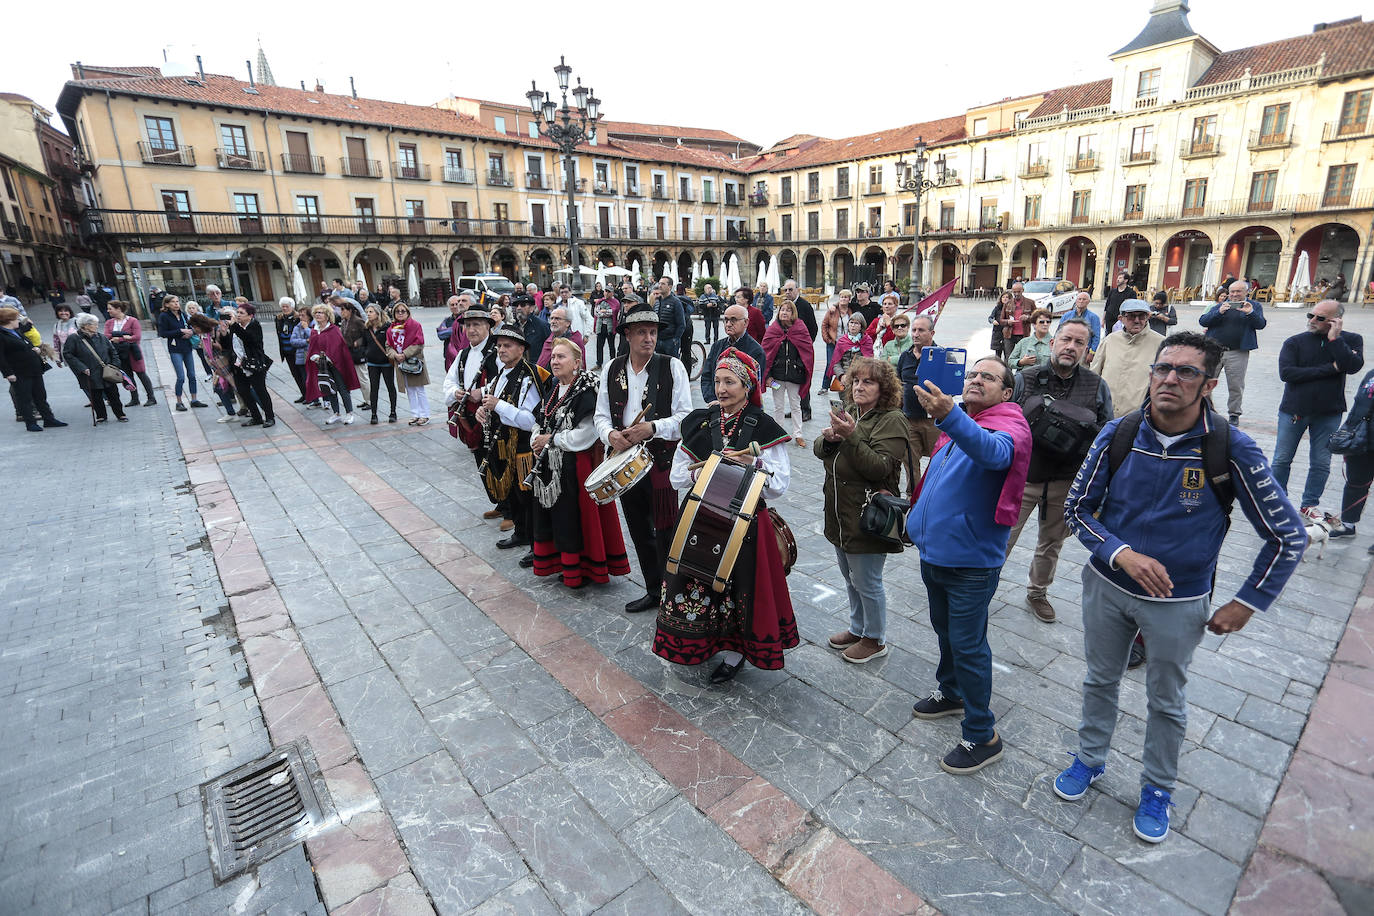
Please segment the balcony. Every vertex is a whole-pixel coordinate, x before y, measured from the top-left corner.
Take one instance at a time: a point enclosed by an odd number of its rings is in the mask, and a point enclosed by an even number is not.
[[[429,181],[431,176],[431,170],[427,163],[392,161],[392,175],[397,179],[421,181]]]
[[[247,216],[238,212],[101,210],[92,208],[85,211],[83,229],[87,235],[135,237],[166,237],[168,241],[192,242],[218,238],[295,235],[318,237],[381,237],[412,236],[517,237],[526,235],[529,227],[525,221],[362,215],[358,214],[340,215],[285,213],[260,213]]]
[[[1180,141],[1179,158],[1184,160],[1214,157],[1221,155],[1221,145],[1218,137],[1207,137],[1203,138]]]
[[[1140,207],[1133,208],[1129,206],[1123,210],[1122,219],[1126,221],[1141,221],[1144,217],[1144,209]]]
[[[690,203],[695,202],[695,196],[693,190],[690,188],[679,188],[678,195],[678,202]]]
[[[551,184],[546,176],[541,172],[533,172],[527,171],[525,174],[527,189],[534,190],[552,190]]]
[[[1323,143],[1339,142],[1366,138],[1374,136],[1374,121],[1346,121],[1344,122],[1328,122],[1324,124],[1322,138]]]
[[[587,184],[587,179],[583,178],[577,178],[573,180],[573,188],[575,193],[585,193]],[[559,183],[559,190],[565,192],[569,189],[568,181],[565,176]]]
[[[14,240],[19,237],[19,230],[17,225],[7,219],[0,220],[3,228],[3,234],[6,239]]]
[[[732,189],[727,189],[725,194],[724,205],[730,207],[736,207],[740,206],[740,199],[736,192]]]
[[[444,182],[470,185],[475,183],[475,170],[465,168],[450,166],[444,166],[442,172]]]
[[[802,202],[808,204],[813,204],[822,202],[822,195],[819,187],[812,187],[807,190],[806,195]]]
[[[640,188],[636,182],[627,182],[627,184],[624,192],[625,196],[639,198],[643,196]]]
[[[486,185],[492,187],[503,187],[510,188],[514,186],[513,176],[508,172],[497,170],[489,170],[486,174]]]
[[[765,191],[755,191],[749,193],[748,200],[750,207],[757,207],[768,206],[769,202],[769,194]]]
[[[986,173],[974,180],[975,184],[998,182],[1004,180],[1004,176],[1000,174],[986,174]]]
[[[1136,110],[1142,110],[1155,107],[1158,103],[1158,96],[1154,94],[1136,98],[1132,107]]]
[[[650,193],[651,199],[656,200],[665,201],[669,200],[668,192],[665,186],[661,185],[652,185]]]
[[[847,200],[853,197],[852,191],[850,185],[843,185],[831,189],[829,197],[833,200]]]
[[[789,192],[785,192],[779,195],[778,205],[783,207],[792,206],[794,202],[794,196]]]
[[[20,241],[29,242],[33,241],[34,235],[32,228],[29,226],[22,223],[18,225],[18,230]]]
[[[1291,146],[1293,141],[1292,130],[1267,133],[1256,130],[1250,132],[1247,146],[1250,151],[1281,149]]]
[[[219,148],[215,149],[217,166],[222,169],[231,169],[261,171],[265,170],[265,157],[263,153],[256,151],[229,150]]]
[[[290,173],[312,174],[321,175],[325,173],[324,161],[322,157],[305,154],[281,153],[283,171]]]
[[[186,146],[178,147],[168,147],[154,146],[144,141],[137,143],[142,163],[153,165],[192,167],[196,165],[193,147]]]
[[[1069,157],[1065,170],[1071,173],[1080,173],[1096,171],[1101,168],[1100,158],[1094,152]]]
[[[617,188],[615,184],[611,183],[607,180],[598,179],[593,181],[593,192],[595,195],[608,196],[613,196],[617,194]]]
[[[340,162],[341,174],[348,177],[369,178],[381,178],[380,162],[376,160],[346,157],[341,157]]]
[[[1146,149],[1121,150],[1121,167],[1130,167],[1144,165],[1153,165],[1156,161],[1156,148],[1152,146]]]
[[[1340,209],[1366,210],[1374,206],[1374,187],[1360,190],[1337,189],[1321,193],[1312,193],[1301,195],[1295,203],[1295,210],[1299,212],[1313,212],[1321,210]]]
[[[1049,173],[1049,166],[1047,161],[1043,159],[1038,159],[1033,162],[1028,162],[1022,166],[1017,176],[1022,180],[1031,179],[1040,179],[1048,177]]]
[[[862,189],[863,196],[879,196],[885,193],[882,182],[865,184]]]

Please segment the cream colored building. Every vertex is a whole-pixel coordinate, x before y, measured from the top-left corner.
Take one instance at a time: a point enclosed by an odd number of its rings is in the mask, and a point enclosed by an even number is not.
[[[1354,294],[1374,271],[1371,97],[1374,93],[1374,24],[1351,19],[1270,44],[1224,52],[1190,29],[1185,2],[1159,0],[1138,36],[1107,58],[1104,79],[982,106],[941,118],[837,140],[798,135],[754,154],[698,128],[693,142],[642,142],[691,137],[693,129],[621,122],[575,156],[573,180],[583,263],[640,264],[654,276],[672,259],[684,277],[702,260],[713,271],[725,256],[737,255],[747,282],[760,261],[771,256],[806,286],[838,286],[859,278],[910,277],[919,246],[919,284],[930,288],[953,278],[963,290],[993,290],[1018,277],[1060,276],[1100,291],[1121,268],[1143,287],[1197,287],[1232,273],[1287,289],[1300,253],[1307,253],[1311,282],[1343,273]],[[58,108],[94,173],[98,206],[88,212],[87,233],[114,261],[142,262],[145,282],[196,293],[214,278],[262,302],[291,291],[294,264],[309,287],[362,273],[371,287],[416,265],[425,302],[438,302],[458,276],[486,269],[546,284],[568,257],[563,163],[522,106],[451,98],[429,108],[248,82],[211,74],[167,76],[151,68],[77,67]],[[928,147],[927,178],[944,178],[920,200],[897,185],[920,140]]]
[[[0,92],[0,286],[20,288],[20,277],[26,277],[46,285],[59,279],[72,282],[65,269],[66,237],[56,195],[56,182],[48,175],[40,142],[38,124],[45,124],[51,113],[24,96]]]

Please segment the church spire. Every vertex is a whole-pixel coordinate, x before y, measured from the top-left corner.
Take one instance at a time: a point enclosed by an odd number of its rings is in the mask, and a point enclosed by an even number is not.
[[[264,51],[259,40],[258,48],[255,79],[258,84],[270,86],[276,86],[269,63],[268,62]]]

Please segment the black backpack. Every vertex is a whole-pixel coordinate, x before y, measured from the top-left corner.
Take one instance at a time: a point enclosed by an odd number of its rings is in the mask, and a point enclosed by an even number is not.
[[[1229,436],[1230,426],[1225,416],[1219,414],[1206,404],[1209,417],[1209,430],[1203,438],[1201,450],[1204,476],[1223,510],[1225,517],[1225,528],[1229,530],[1231,512],[1235,497],[1235,487],[1230,472]],[[1143,419],[1143,410],[1136,410],[1124,417],[1114,430],[1108,446],[1108,483],[1130,452]]]

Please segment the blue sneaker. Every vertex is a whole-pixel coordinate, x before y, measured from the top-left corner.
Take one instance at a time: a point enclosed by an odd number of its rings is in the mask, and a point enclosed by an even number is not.
[[[1057,776],[1053,784],[1054,792],[1063,799],[1073,801],[1081,799],[1086,793],[1091,784],[1103,775],[1105,766],[1089,767],[1082,763],[1076,754],[1071,754],[1074,758],[1072,765]]]
[[[1170,793],[1150,784],[1142,786],[1140,803],[1133,820],[1133,829],[1136,836],[1149,843],[1160,843],[1167,837],[1169,830],[1169,808],[1173,806]]]

